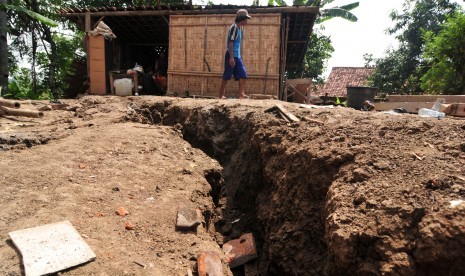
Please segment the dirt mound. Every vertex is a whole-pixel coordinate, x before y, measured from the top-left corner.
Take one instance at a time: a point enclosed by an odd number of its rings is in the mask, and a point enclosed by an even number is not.
[[[67,219],[71,221],[97,255],[97,261],[63,272],[68,275],[89,275],[96,272],[102,275],[185,275],[188,269],[195,269],[197,255],[206,249],[222,254],[224,273],[238,275],[258,273],[265,275],[400,275],[463,274],[465,257],[462,249],[465,244],[465,166],[465,121],[448,118],[442,120],[423,118],[409,114],[398,115],[356,111],[344,108],[310,109],[276,101],[203,100],[151,97],[87,97],[67,103],[77,106],[75,112],[59,110],[46,112],[43,119],[0,117],[0,138],[2,170],[0,233],[1,274],[21,273],[21,260],[8,238],[8,232]],[[248,266],[229,270],[220,246],[248,232],[254,233],[259,257]],[[179,206],[201,209],[204,220],[195,232],[180,232],[175,229],[176,212]],[[265,110],[279,103],[302,120],[297,123],[289,123]],[[125,207],[130,213],[126,218],[114,214],[117,207]],[[133,231],[124,229],[126,221],[136,226]]]

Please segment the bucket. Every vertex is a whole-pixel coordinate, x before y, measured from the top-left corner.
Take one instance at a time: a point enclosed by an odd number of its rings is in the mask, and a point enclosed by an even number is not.
[[[347,86],[347,106],[358,110],[361,110],[365,101],[369,101],[373,102],[378,88],[372,87]]]
[[[131,96],[132,94],[133,83],[132,79],[126,78],[121,78],[123,79],[118,79],[114,80],[114,82],[115,94],[119,96]]]

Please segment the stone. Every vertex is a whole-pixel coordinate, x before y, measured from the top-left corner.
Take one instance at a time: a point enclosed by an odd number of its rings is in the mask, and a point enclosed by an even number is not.
[[[38,109],[36,110],[43,111],[48,111],[52,110],[52,107],[48,105],[44,104],[41,104],[36,107]]]
[[[177,214],[176,227],[177,230],[195,230],[202,222],[202,214],[200,210],[198,209],[191,209],[183,206],[179,206]]]
[[[227,261],[232,269],[233,268],[240,266],[257,257],[257,253],[256,248],[255,241],[252,233],[248,233],[243,235],[238,239],[232,240],[228,242],[223,245],[223,250],[225,253]]]
[[[221,260],[218,254],[218,253],[211,251],[202,251],[197,257],[198,271],[198,275],[201,276],[222,276],[223,272]]]
[[[128,230],[134,230],[135,226],[130,222],[125,222],[125,229]]]

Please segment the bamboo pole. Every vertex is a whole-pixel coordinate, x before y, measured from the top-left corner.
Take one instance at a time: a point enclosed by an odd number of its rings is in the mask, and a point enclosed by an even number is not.
[[[16,101],[4,100],[6,99],[0,98],[0,106],[2,106],[12,108],[20,108],[20,103]]]
[[[0,107],[0,116],[4,115],[15,116],[19,116],[37,118],[41,118],[44,116],[43,112],[37,111],[27,110],[11,109],[7,107],[1,106]]]

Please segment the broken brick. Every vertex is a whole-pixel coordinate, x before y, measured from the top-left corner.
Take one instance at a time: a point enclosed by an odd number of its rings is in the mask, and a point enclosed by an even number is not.
[[[244,264],[253,259],[257,257],[257,253],[256,248],[255,241],[251,232],[243,235],[238,239],[232,240],[228,242],[223,245],[223,250],[225,253],[227,261],[232,269],[233,268]]]
[[[129,213],[124,207],[120,207],[116,209],[115,213],[120,216],[125,216],[129,214]]]
[[[132,223],[128,222],[125,222],[125,229],[128,230],[133,230],[135,227]]]
[[[218,254],[218,253],[211,251],[204,251],[199,254],[197,258],[198,270],[198,275],[201,276],[222,276],[223,272],[221,260]]]
[[[176,229],[181,230],[195,230],[197,226],[201,224],[202,220],[202,215],[200,210],[198,209],[190,209],[183,206],[181,206],[178,208],[176,224]]]

